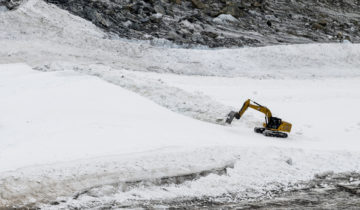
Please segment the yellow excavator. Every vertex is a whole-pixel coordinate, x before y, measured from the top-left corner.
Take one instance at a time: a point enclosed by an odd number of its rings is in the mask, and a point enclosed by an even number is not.
[[[263,123],[263,127],[255,127],[254,130],[257,133],[261,133],[266,136],[284,138],[288,137],[288,134],[283,132],[290,132],[292,127],[292,124],[281,120],[280,118],[273,117],[271,111],[266,107],[259,104],[249,99],[244,102],[244,103],[242,107],[239,112],[231,111],[228,115],[226,121],[226,123],[231,124],[234,118],[239,119],[242,117],[245,112],[249,107],[265,114],[265,123]]]

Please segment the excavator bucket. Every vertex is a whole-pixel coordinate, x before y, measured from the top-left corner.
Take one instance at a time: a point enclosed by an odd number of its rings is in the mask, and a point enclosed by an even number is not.
[[[234,111],[231,111],[228,115],[226,121],[226,123],[231,124],[231,123],[235,117],[238,113]]]

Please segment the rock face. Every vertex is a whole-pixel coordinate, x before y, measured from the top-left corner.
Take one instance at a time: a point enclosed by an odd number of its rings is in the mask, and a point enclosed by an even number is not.
[[[23,1],[24,0],[0,0],[0,7],[5,7],[9,10],[12,10],[17,8]]]
[[[107,31],[124,38],[149,40],[160,38],[166,39],[185,46],[198,45],[205,45],[211,47],[258,46],[287,43],[336,42],[342,41],[346,39],[352,42],[360,42],[360,0],[335,0],[331,1],[321,0],[311,1],[305,0],[200,0],[78,0],[45,0],[88,20]]]

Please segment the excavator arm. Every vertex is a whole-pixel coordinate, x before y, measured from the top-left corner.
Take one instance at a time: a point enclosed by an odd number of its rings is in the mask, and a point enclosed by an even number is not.
[[[272,113],[271,112],[268,108],[257,103],[249,99],[245,101],[242,107],[239,111],[240,112],[235,112],[233,111],[229,113],[227,118],[226,121],[230,125],[234,118],[239,119],[242,117],[245,112],[249,107],[265,114],[266,123],[268,123],[270,118],[272,117]]]

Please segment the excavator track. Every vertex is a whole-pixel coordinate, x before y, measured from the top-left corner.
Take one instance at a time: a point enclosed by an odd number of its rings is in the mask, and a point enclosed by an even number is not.
[[[263,133],[264,136],[272,137],[283,138],[287,138],[288,136],[287,134],[282,132],[269,130],[265,130]]]
[[[288,136],[287,134],[282,132],[269,130],[263,127],[255,127],[254,130],[255,133],[260,133],[264,135],[264,136],[273,137],[283,138],[287,138]]]
[[[254,130],[255,133],[263,133],[266,129],[262,127],[255,127]]]

